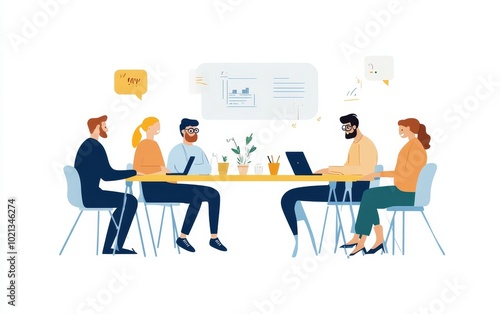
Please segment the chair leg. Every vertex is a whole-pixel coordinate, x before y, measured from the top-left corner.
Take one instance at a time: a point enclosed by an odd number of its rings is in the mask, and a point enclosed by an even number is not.
[[[142,233],[140,224],[139,219],[139,217],[137,212],[136,210],[136,214],[135,214],[138,227],[139,234],[140,236],[141,244],[143,252],[144,257],[146,257],[145,247],[144,245]]]
[[[150,234],[154,251],[155,255],[156,256],[157,256],[157,252],[156,247],[154,242],[154,238],[151,225],[147,208],[146,203],[144,203],[145,211],[147,219],[150,232]]]
[[[174,248],[177,248],[178,252],[179,255],[180,253],[180,249],[178,245],[176,243],[177,238],[179,237],[176,224],[175,216],[173,211],[173,207],[170,203],[170,206],[172,222],[173,236]]]
[[[406,254],[405,253],[405,213],[407,212],[403,211],[402,214],[402,255]]]
[[[445,253],[437,239],[427,219],[423,211],[422,212],[421,211],[422,215],[423,216],[425,221],[426,221],[427,225],[429,228],[437,244],[443,255],[445,255]]]
[[[346,240],[342,222],[340,214],[338,205],[334,205],[336,206],[336,212],[337,220],[336,225],[338,226],[336,229],[336,239],[337,239],[334,252],[336,252],[336,249],[338,245],[338,238],[341,232],[342,236],[343,242],[346,243]],[[344,251],[347,256],[347,250],[344,246]]]
[[[163,224],[164,218],[166,204],[165,206],[164,204],[163,208],[161,220],[159,232],[157,243],[157,248],[159,248],[161,236]]]
[[[346,189],[344,196],[343,202],[345,202],[346,198],[346,193],[349,194],[349,200],[350,198],[349,206],[351,218],[351,233],[356,234],[355,225],[356,220],[354,215],[352,203],[352,195],[351,191]]]
[[[115,239],[115,244],[113,247],[113,255],[114,257],[118,244],[118,236],[119,234],[122,221],[126,205],[127,189],[127,187],[126,187],[124,195],[123,204],[119,222],[118,224],[117,231]]]
[[[76,220],[71,229],[69,234],[64,243],[59,254],[60,255],[62,255],[63,252],[67,243],[73,232],[83,212],[81,209],[79,214]]]
[[[327,219],[329,210],[329,206],[327,204],[323,226],[321,236],[319,247],[319,253],[321,253],[321,251],[324,235]],[[335,249],[336,251],[336,247],[335,245]]]
[[[315,255],[318,255],[318,251],[317,250],[315,241],[313,233],[310,225],[307,219],[307,217],[304,221],[306,225],[309,232],[310,238],[314,249]]]
[[[391,234],[391,232],[393,237],[392,240],[393,240],[392,247],[393,253],[392,251],[393,256],[395,252],[395,246],[394,248],[395,242],[395,238],[394,236],[395,232],[394,228],[395,222],[395,217],[396,213],[394,210],[393,215],[393,217],[392,217],[387,235],[385,241],[384,247],[387,247],[387,242]]]
[[[298,235],[294,235],[295,240],[295,244],[294,249],[292,255],[292,257],[296,257],[298,250]]]
[[[98,211],[97,214],[97,234],[96,251],[96,255],[98,255],[99,245],[99,235],[100,219],[100,211]]]

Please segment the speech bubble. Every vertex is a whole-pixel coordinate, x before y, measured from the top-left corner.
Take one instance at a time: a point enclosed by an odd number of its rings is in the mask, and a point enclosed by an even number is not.
[[[382,80],[386,85],[389,85],[389,80],[394,79],[394,58],[391,56],[366,56],[365,59],[365,76],[368,80],[373,81],[378,81]]]
[[[146,93],[148,84],[147,72],[144,70],[116,70],[114,77],[114,88],[116,93],[119,94],[136,95],[142,101],[142,95]]]

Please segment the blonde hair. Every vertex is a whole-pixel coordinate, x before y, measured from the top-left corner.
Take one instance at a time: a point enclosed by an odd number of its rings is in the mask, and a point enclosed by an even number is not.
[[[156,123],[159,122],[159,119],[155,117],[148,117],[143,120],[142,124],[137,127],[134,132],[132,138],[132,145],[134,148],[138,145],[142,138],[142,133],[141,135],[140,129],[142,128],[143,131],[147,131],[148,128],[152,126]]]

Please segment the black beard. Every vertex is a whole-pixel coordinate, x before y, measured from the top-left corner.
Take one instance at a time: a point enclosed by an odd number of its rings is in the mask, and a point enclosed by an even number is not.
[[[351,133],[345,133],[345,138],[347,139],[351,139],[356,137],[357,135],[357,129],[353,129],[355,130]]]

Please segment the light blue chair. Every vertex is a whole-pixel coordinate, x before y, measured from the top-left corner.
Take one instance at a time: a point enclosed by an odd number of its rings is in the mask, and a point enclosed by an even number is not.
[[[297,221],[304,221],[309,232],[309,233],[314,250],[315,254],[318,255],[316,244],[313,233],[311,227],[304,210],[301,202],[297,201],[294,208]],[[295,236],[295,245],[292,257],[295,257],[297,253],[298,249],[298,236]]]
[[[153,202],[146,202],[143,195],[142,185],[143,184],[139,183],[139,193],[138,202],[144,204],[145,211],[148,222],[149,229],[150,233],[155,256],[157,256],[157,249],[159,247],[162,231],[165,212],[166,206],[170,207],[170,210],[172,222],[173,236],[174,248],[177,248],[179,255],[180,253],[180,248],[177,246],[176,241],[179,235],[178,234],[173,207],[181,204],[177,203]],[[158,236],[157,244],[155,245],[154,237],[149,216],[147,205],[156,205],[163,206],[162,216],[161,219],[160,228]],[[127,169],[132,169],[133,165],[128,163]],[[130,186],[130,191],[132,191],[132,186]]]
[[[353,182],[345,182],[345,189],[342,201],[338,201],[336,195],[335,190],[336,186],[336,182],[330,182],[329,199],[326,210],[322,232],[320,241],[319,252],[321,252],[322,244],[329,210],[329,206],[335,205],[336,209],[335,245],[334,249],[334,253],[336,253],[339,241],[340,233],[342,236],[344,243],[346,243],[345,235],[341,218],[340,211],[342,205],[348,205],[350,210],[351,220],[351,233],[355,233],[355,218],[353,209],[353,205],[360,205],[360,201],[345,201],[348,194],[350,200],[352,200],[352,188]],[[380,183],[380,178],[376,178],[372,182],[371,180],[369,188],[379,187]],[[376,165],[373,172],[379,172],[383,171],[383,165]],[[334,198],[332,201],[331,199],[332,194]],[[345,253],[347,254],[346,248],[344,248]]]
[[[70,232],[65,241],[59,255],[63,255],[62,254],[83,212],[86,211],[92,211],[97,212],[97,234],[96,251],[96,255],[98,255],[99,249],[99,236],[100,214],[101,211],[106,211],[110,214],[111,218],[115,225],[117,229],[117,236],[119,232],[124,210],[125,205],[126,195],[124,195],[124,199],[122,213],[119,224],[117,223],[112,214],[113,208],[88,208],[83,205],[81,190],[81,183],[79,175],[77,170],[73,167],[68,165],[63,168],[67,184],[67,197],[70,204],[78,208],[80,211],[75,222],[72,227]],[[113,250],[114,255],[116,248],[116,241]],[[142,236],[139,225],[139,231],[141,238],[142,243]],[[144,245],[143,247],[144,256],[145,256]]]
[[[424,213],[424,207],[430,203],[431,191],[432,183],[437,169],[437,165],[433,163],[427,163],[422,169],[419,175],[416,188],[414,206],[394,206],[387,208],[387,211],[392,211],[393,215],[384,245],[387,247],[387,241],[392,232],[392,250],[393,256],[395,249],[395,217],[397,212],[402,212],[402,254],[405,255],[405,216],[406,212],[421,212],[422,215],[437,244],[443,255],[446,255],[435,235]]]

